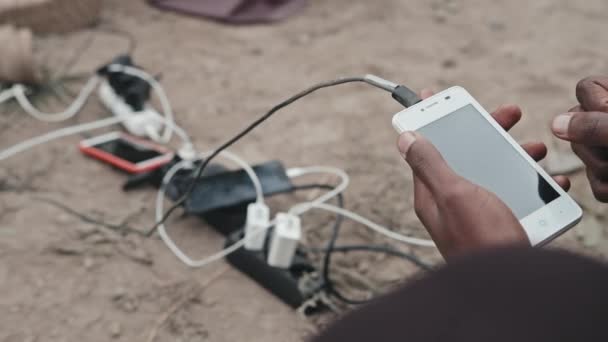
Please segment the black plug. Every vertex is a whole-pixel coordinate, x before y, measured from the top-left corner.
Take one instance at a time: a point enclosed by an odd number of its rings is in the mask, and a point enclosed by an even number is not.
[[[407,87],[402,85],[398,85],[392,92],[392,97],[398,102],[402,105],[407,108],[418,103],[422,101],[418,95],[413,91]]]
[[[148,82],[138,77],[130,75],[117,71],[110,71],[108,67],[113,64],[133,67],[137,67],[133,62],[131,57],[128,55],[119,55],[108,64],[103,66],[97,70],[98,74],[107,77],[110,85],[116,94],[122,98],[135,111],[142,111],[146,102],[149,101],[151,88]]]

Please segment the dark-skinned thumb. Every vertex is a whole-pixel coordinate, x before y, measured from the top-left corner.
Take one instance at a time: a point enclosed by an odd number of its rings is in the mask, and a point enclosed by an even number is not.
[[[430,141],[418,133],[410,132],[405,132],[399,136],[398,144],[398,148],[401,154],[412,169],[414,173],[427,187],[433,193],[437,193],[455,181],[457,176],[447,163],[440,153]]]

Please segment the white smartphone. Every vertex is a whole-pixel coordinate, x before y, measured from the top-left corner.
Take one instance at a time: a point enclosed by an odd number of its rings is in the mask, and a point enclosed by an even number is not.
[[[392,122],[395,129],[400,133],[407,131],[416,131],[432,142],[455,172],[472,182],[496,194],[517,215],[533,246],[545,244],[577,224],[582,219],[582,209],[519,145],[463,87],[452,87],[420,102],[413,106],[394,115]]]

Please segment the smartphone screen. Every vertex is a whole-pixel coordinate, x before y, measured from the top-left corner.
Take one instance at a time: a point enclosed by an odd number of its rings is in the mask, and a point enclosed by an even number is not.
[[[148,147],[137,144],[123,138],[116,138],[118,139],[111,140],[91,146],[93,147],[135,164],[161,156],[161,152],[153,150]]]
[[[418,132],[429,139],[439,150],[449,165],[460,175],[472,182],[494,193],[508,205],[518,218],[522,219],[556,199],[561,195],[530,165],[473,105],[467,105],[419,129]]]

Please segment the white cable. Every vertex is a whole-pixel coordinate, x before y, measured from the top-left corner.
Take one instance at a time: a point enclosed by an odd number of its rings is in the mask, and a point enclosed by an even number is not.
[[[294,178],[299,177],[310,174],[319,173],[328,173],[336,175],[342,179],[341,183],[332,190],[319,197],[319,198],[313,201],[313,203],[321,203],[326,202],[346,190],[349,184],[350,179],[347,173],[343,170],[334,167],[318,166],[309,167],[291,168],[286,171],[288,178]],[[302,212],[297,211],[293,212],[289,211],[292,213],[298,215],[300,215]]]
[[[39,145],[63,137],[109,126],[122,122],[124,118],[113,117],[109,118],[91,122],[67,127],[57,130],[23,141],[4,150],[0,151],[0,161],[4,160],[14,155]]]
[[[0,92],[0,104],[14,96],[24,111],[35,118],[47,122],[57,122],[69,119],[78,113],[82,108],[99,82],[99,75],[92,76],[82,89],[76,99],[65,111],[57,113],[43,113],[34,107],[25,95],[25,86],[17,84],[8,89]],[[161,103],[165,117],[162,122],[165,126],[164,135],[157,140],[164,143],[169,141],[173,131],[184,141],[183,152],[195,151],[189,135],[174,122],[171,106],[162,86],[149,74],[139,69],[132,67],[113,64],[108,68],[115,72],[122,72],[140,78],[149,83],[156,93]],[[0,161],[8,158],[16,154],[46,142],[66,136],[100,128],[123,122],[127,117],[120,118],[111,118],[60,129],[35,138],[29,139],[0,152]]]
[[[289,212],[301,215],[311,209],[316,208],[327,210],[344,216],[367,226],[371,229],[394,240],[419,246],[432,247],[436,245],[430,240],[409,237],[396,233],[363,217],[347,210],[323,203],[344,190],[348,186],[349,178],[347,174],[342,170],[335,168],[317,166],[319,167],[299,168],[294,168],[287,170],[287,174],[291,178],[297,177],[312,173],[330,173],[338,175],[342,178],[342,182],[333,191],[329,192],[313,201],[298,204],[292,207]],[[160,224],[158,227],[159,234],[168,247],[182,262],[191,267],[203,267],[211,263],[220,260],[244,246],[245,239],[240,240],[219,252],[199,260],[193,260],[179,249],[166,233],[166,228],[164,224]],[[182,162],[177,164],[166,173],[157,196],[156,207],[156,221],[160,223],[164,210],[163,204],[167,185],[176,172],[183,168],[186,163]],[[253,232],[254,235],[262,232],[274,225],[275,221],[273,219],[268,226]]]
[[[202,267],[219,260],[234,252],[244,246],[245,239],[240,240],[219,252],[200,260],[193,260],[180,250],[170,238],[167,234],[165,225],[162,222],[158,227],[159,234],[161,238],[172,252],[183,262],[190,267]],[[327,201],[341,192],[348,186],[349,178],[347,174],[342,170],[331,167],[314,166],[316,167],[294,168],[287,170],[287,174],[291,178],[302,176],[306,174],[317,173],[330,173],[338,175],[342,178],[342,182],[332,191],[327,193],[312,201],[312,203]],[[175,174],[187,164],[180,162],[171,168],[165,175],[157,196],[156,207],[156,221],[161,223],[164,210],[164,199],[167,185]],[[252,232],[253,235],[261,233],[274,225],[276,221],[272,220],[267,227],[261,228]],[[307,208],[301,208],[297,214],[299,215],[313,207],[308,204]],[[247,162],[232,159],[242,165],[240,166],[245,166]],[[223,151],[221,155],[228,152]],[[231,159],[237,156],[233,155]],[[250,176],[253,182],[254,178]],[[259,195],[257,200],[260,201]]]
[[[167,234],[165,224],[162,223],[158,225],[158,231],[161,238],[174,255],[184,263],[191,267],[202,267],[220,259],[244,246],[244,238],[231,246],[215,254],[200,260],[193,260],[181,250]],[[156,222],[161,222],[164,211],[164,201],[167,186],[176,173],[190,163],[189,161],[182,161],[173,166],[164,176],[159,190],[157,194],[155,216]],[[253,183],[256,190],[257,200],[259,203],[263,203],[263,193],[260,181],[251,166],[245,161],[239,157],[227,151],[223,151],[218,155],[233,161],[241,166],[248,175]],[[200,155],[199,160],[207,157],[211,152]],[[272,226],[275,221],[271,221]]]
[[[17,154],[47,142],[67,136],[105,127],[120,123],[129,118],[127,117],[111,117],[109,118],[62,128],[21,142],[3,150],[0,150],[0,161],[2,161]],[[182,129],[176,126],[170,126],[177,131],[183,132]],[[261,185],[259,184],[255,187],[261,189]],[[193,147],[190,143],[189,147]],[[2,95],[0,92],[0,98]]]
[[[76,115],[82,108],[99,83],[99,76],[95,75],[90,78],[80,92],[77,97],[67,109],[61,112],[53,113],[46,113],[40,111],[32,105],[25,95],[26,89],[22,84],[15,84],[12,88],[12,94],[26,113],[41,121],[48,122],[57,122],[64,121]]]
[[[184,129],[176,124],[175,121],[170,121],[165,118],[161,122],[165,125],[165,129],[169,129],[170,131],[175,133],[182,140],[183,146],[194,149],[193,144],[190,137]],[[155,141],[163,143],[165,141],[164,137],[158,136],[155,131],[152,135],[156,135]],[[152,134],[149,131],[148,134]]]
[[[433,240],[409,237],[395,232],[374,222],[362,216],[348,210],[332,205],[325,203],[318,203],[311,202],[299,204],[308,208],[316,208],[328,211],[348,218],[356,222],[360,223],[381,234],[391,239],[401,242],[419,246],[430,247],[435,247]]]
[[[330,199],[345,190],[349,183],[349,175],[344,171],[336,168],[330,167],[315,166],[306,168],[292,168],[287,170],[287,175],[292,178],[312,173],[332,173],[341,177],[343,181],[333,190],[320,197],[314,201],[301,203],[296,205],[290,209],[290,213],[299,215],[313,208],[323,209],[343,216],[349,218],[366,226],[375,231],[392,239],[402,242],[420,246],[435,246],[432,240],[413,238],[402,235],[373,222],[368,219],[348,210],[324,203]]]
[[[11,88],[6,89],[1,92],[0,93],[0,104],[4,103],[5,102],[14,97],[14,91],[13,87],[9,87]]]
[[[0,93],[0,103],[14,97],[18,102],[24,111],[36,119],[46,122],[58,122],[66,120],[76,115],[83,107],[99,83],[101,77],[95,74],[86,83],[75,100],[66,110],[56,113],[48,113],[42,112],[33,106],[26,96],[26,87],[21,84],[16,84],[10,88]],[[133,76],[141,79],[148,83],[155,92],[159,99],[164,117],[163,123],[165,127],[162,135],[156,139],[158,143],[168,144],[174,131],[183,141],[185,150],[194,150],[191,139],[184,129],[176,125],[171,104],[163,87],[152,75],[140,69],[135,67],[117,64],[110,64],[107,69],[111,72],[118,72]],[[157,134],[151,134],[153,138]]]
[[[390,81],[387,80],[371,74],[368,74],[364,76],[364,78],[367,82],[375,86],[385,90],[389,92],[393,92],[399,85]]]
[[[165,119],[165,129],[161,137],[160,143],[168,144],[174,131],[179,134],[184,141],[189,143],[191,140],[183,130],[179,131],[175,129],[174,118],[172,108],[164,89],[160,84],[153,76],[142,70],[134,67],[117,64],[112,64],[108,66],[108,70],[112,72],[121,72],[141,79],[145,81],[153,88],[159,99]]]

